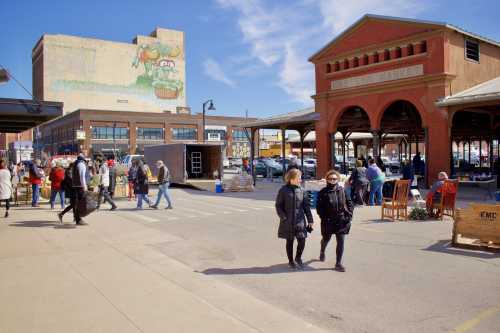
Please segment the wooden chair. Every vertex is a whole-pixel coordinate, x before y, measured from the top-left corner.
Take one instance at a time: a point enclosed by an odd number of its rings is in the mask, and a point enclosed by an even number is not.
[[[434,204],[433,205],[433,209],[436,209],[436,218],[443,220],[443,217],[446,216],[453,218],[455,217],[455,209],[456,197],[458,189],[458,179],[448,180],[450,179],[444,181],[444,183],[440,190],[441,196],[440,201]]]
[[[408,216],[407,211],[408,201],[408,197],[410,185],[410,180],[397,180],[395,184],[393,193],[392,198],[383,198],[381,217],[382,221],[385,217],[389,217],[393,220],[398,219],[401,217],[407,220]]]

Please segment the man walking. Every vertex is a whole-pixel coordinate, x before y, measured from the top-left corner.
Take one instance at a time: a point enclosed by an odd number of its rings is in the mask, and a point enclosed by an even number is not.
[[[170,174],[168,169],[162,160],[158,160],[156,164],[158,171],[158,177],[159,189],[156,201],[154,205],[150,207],[158,210],[158,206],[161,200],[161,197],[164,196],[166,200],[168,205],[165,209],[173,209],[172,204],[168,189],[170,181]]]
[[[88,190],[87,183],[87,168],[84,157],[81,153],[75,162],[73,166],[72,175],[72,183],[74,199],[73,213],[76,225],[86,225],[83,221],[80,216],[79,207],[79,201],[83,200],[84,193]]]
[[[97,209],[99,209],[101,201],[104,196],[104,202],[108,202],[111,206],[111,211],[115,210],[117,207],[112,199],[109,194],[110,176],[110,172],[107,163],[101,159],[97,159],[97,163],[100,164],[99,171],[100,184],[99,187],[99,193],[97,203]]]

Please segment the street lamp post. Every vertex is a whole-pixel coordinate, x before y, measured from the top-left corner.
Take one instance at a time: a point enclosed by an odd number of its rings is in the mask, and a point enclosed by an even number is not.
[[[210,99],[203,103],[202,123],[203,128],[202,131],[203,141],[201,142],[205,143],[206,139],[205,138],[205,112],[206,112],[205,108],[207,104],[209,105],[208,108],[209,111],[211,111],[215,110],[215,108],[212,100]]]

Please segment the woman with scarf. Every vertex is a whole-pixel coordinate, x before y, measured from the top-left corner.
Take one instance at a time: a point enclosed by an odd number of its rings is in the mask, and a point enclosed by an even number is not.
[[[334,270],[341,272],[345,272],[345,268],[342,264],[342,259],[344,248],[345,235],[349,233],[353,211],[353,204],[349,195],[347,195],[344,189],[338,182],[340,178],[340,174],[334,170],[329,170],[325,176],[328,185],[318,193],[317,205],[316,208],[321,220],[321,231],[322,235],[320,257],[320,261],[325,261],[325,250],[333,234],[335,234],[337,243],[336,252],[336,264]]]
[[[309,201],[300,185],[301,181],[301,171],[297,169],[291,169],[286,173],[285,178],[286,184],[280,189],[276,199],[275,205],[277,213],[280,219],[278,231],[278,237],[286,240],[286,250],[290,268],[294,269],[298,266],[299,270],[303,268],[303,263],[301,258],[305,245],[305,240],[308,232],[312,231],[313,219],[310,209]],[[294,261],[293,252],[293,245],[295,237],[298,243],[296,255]]]

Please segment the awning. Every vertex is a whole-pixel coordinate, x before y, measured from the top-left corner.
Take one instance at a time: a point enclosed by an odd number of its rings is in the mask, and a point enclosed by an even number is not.
[[[264,118],[254,121],[241,124],[241,127],[246,128],[273,129],[285,128],[291,130],[301,128],[306,128],[310,130],[313,129],[316,121],[319,120],[319,113],[316,113],[314,108],[309,108],[302,110],[285,114]]]
[[[43,123],[59,117],[63,114],[63,103],[57,102],[38,101],[19,99],[0,98],[0,132],[5,133],[19,133],[37,126]]]

